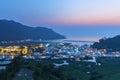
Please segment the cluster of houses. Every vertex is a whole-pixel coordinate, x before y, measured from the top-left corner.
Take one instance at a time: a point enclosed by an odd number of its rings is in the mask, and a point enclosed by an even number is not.
[[[42,43],[38,45],[28,46],[15,46],[3,47],[5,48],[0,47],[0,61],[1,59],[10,60],[14,58],[14,57],[20,55],[18,54],[23,54],[26,59],[73,59],[80,60],[82,56],[83,57],[87,56],[92,57],[92,56],[99,57],[118,57],[120,56],[120,52],[116,51],[117,52],[109,52],[105,49],[101,49],[99,50],[91,48],[89,45],[78,46],[78,45],[71,43],[59,43],[55,42],[57,43]]]
[[[14,46],[0,47],[0,60],[0,65],[4,63],[5,62],[1,62],[2,61],[10,61],[5,63],[8,64],[9,64],[12,59],[20,54],[23,54],[23,57],[27,59],[41,60],[48,59],[54,59],[58,60],[56,59],[67,60],[72,60],[79,61],[92,62],[96,63],[96,57],[118,57],[120,56],[120,52],[116,51],[116,52],[109,51],[109,52],[105,49],[101,49],[99,50],[91,48],[90,45],[86,45],[80,46],[77,45],[72,43],[53,42],[51,43],[40,43],[39,45],[25,46]],[[69,63],[65,62],[61,65],[69,65],[67,64]],[[89,56],[90,58],[86,59],[88,60],[85,60],[87,55],[88,58]],[[55,65],[57,65],[56,63]]]

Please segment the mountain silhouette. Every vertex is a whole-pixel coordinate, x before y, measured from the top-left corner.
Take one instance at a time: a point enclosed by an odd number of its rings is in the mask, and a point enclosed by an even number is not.
[[[100,41],[95,43],[91,46],[94,48],[101,49],[105,49],[113,51],[120,51],[120,35],[117,35],[117,36],[110,38],[103,38],[99,40]]]
[[[66,37],[55,32],[51,29],[43,27],[33,27],[27,26],[17,22],[10,20],[11,21],[7,20],[0,20],[0,41],[15,41],[20,40],[31,39],[36,40],[40,39],[47,40],[51,39],[49,40],[56,39],[63,39]]]

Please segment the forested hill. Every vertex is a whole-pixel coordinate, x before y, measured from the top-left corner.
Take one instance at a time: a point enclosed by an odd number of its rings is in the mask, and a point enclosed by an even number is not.
[[[120,51],[120,35],[117,35],[117,36],[110,38],[100,39],[99,42],[94,43],[92,46],[94,48],[102,49],[105,48],[110,50],[114,50],[115,52],[115,50]]]
[[[44,40],[49,39],[63,39],[66,37],[55,32],[51,29],[43,27],[32,27],[24,25],[23,25],[20,23],[13,21],[4,20],[0,20],[0,41],[14,41],[19,40],[32,39],[36,40],[37,39],[46,39]]]

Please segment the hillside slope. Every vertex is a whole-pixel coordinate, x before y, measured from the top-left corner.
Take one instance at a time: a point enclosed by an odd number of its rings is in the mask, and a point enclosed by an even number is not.
[[[14,21],[2,20],[0,20],[0,41],[14,41],[18,40],[31,39],[35,40],[40,39],[46,39],[44,40],[51,39],[63,39],[66,37],[55,32],[51,29],[43,27],[31,27],[24,25],[21,24]]]

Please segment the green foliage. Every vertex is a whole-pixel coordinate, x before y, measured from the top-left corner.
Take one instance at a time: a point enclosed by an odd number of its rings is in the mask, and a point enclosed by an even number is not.
[[[29,80],[24,76],[19,76],[15,77],[15,79],[13,80]]]
[[[79,62],[73,61],[69,61],[70,65],[68,66],[63,66],[56,68],[54,67],[53,62],[55,62],[54,60],[34,61],[36,60],[27,60],[27,61],[23,59],[20,57],[19,57],[12,61],[15,63],[13,63],[8,65],[7,69],[5,70],[1,70],[0,73],[0,80],[27,80],[29,79],[25,76],[17,76],[17,71],[18,73],[20,69],[25,68],[29,70],[33,71],[33,76],[31,76],[35,79],[33,80],[119,80],[120,72],[120,68],[119,70],[120,65],[120,63],[119,65],[120,60],[119,58],[113,59],[115,58],[98,58],[97,61],[103,65],[99,66],[95,66],[97,65],[95,63]],[[17,67],[17,68],[15,67],[16,65]],[[86,73],[89,72],[91,73]],[[16,70],[17,69],[19,70]]]

